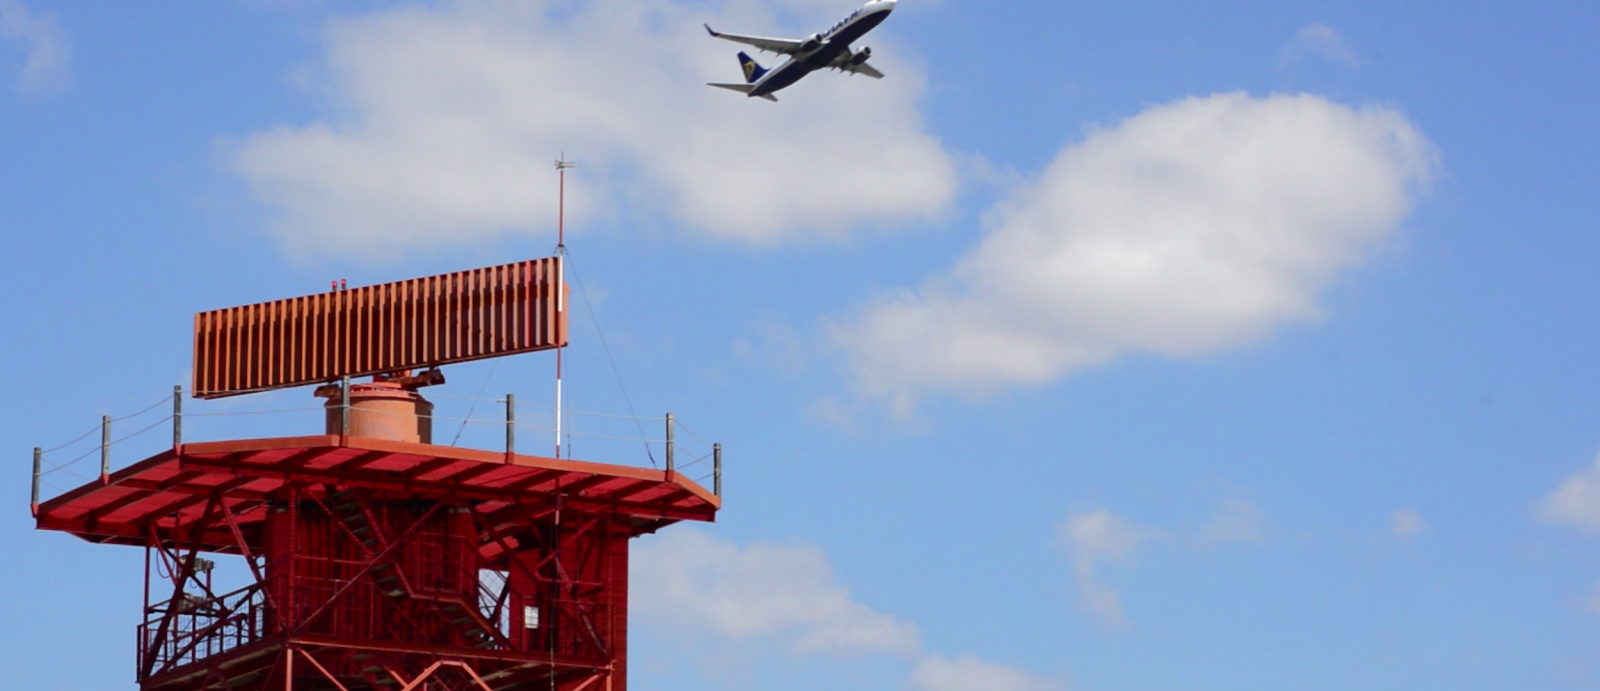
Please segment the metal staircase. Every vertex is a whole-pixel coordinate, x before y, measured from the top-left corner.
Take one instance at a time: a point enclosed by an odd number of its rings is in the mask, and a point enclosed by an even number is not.
[[[404,608],[406,601],[428,604],[451,625],[469,646],[482,649],[509,646],[495,626],[478,609],[476,603],[455,592],[431,592],[414,586],[392,555],[371,568],[371,574],[380,591]],[[369,559],[389,549],[389,542],[358,494],[347,488],[328,487],[327,499],[329,508],[334,516],[360,545]]]

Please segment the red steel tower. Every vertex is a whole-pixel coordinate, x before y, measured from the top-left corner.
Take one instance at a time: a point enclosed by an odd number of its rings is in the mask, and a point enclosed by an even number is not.
[[[194,396],[212,398],[311,384],[328,400],[326,430],[314,436],[185,443],[175,429],[173,447],[33,507],[39,529],[64,531],[93,542],[146,548],[145,620],[138,627],[137,678],[142,691],[521,691],[626,691],[629,540],[682,520],[713,521],[720,506],[720,448],[715,492],[675,473],[669,447],[666,471],[517,454],[510,424],[505,451],[472,450],[432,444],[432,406],[416,390],[443,381],[440,365],[565,346],[567,331],[562,259],[557,257],[205,313],[196,316]],[[215,593],[212,577],[215,554],[241,558],[251,575],[249,586]]]

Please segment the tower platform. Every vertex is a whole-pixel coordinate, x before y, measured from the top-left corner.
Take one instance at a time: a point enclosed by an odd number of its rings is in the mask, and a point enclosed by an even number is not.
[[[70,533],[90,542],[146,547],[154,560],[155,592],[147,564],[145,620],[139,627],[138,678],[143,691],[204,691],[208,689],[352,691],[416,691],[427,689],[621,691],[626,687],[628,540],[678,521],[714,521],[721,498],[674,472],[369,438],[322,435],[185,444],[160,453],[39,505],[38,528]],[[255,582],[234,592],[214,593],[206,554],[243,556]]]

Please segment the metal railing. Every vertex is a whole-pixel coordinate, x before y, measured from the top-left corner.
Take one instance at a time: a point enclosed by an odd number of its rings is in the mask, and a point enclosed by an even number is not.
[[[138,668],[141,681],[146,668],[158,671],[193,663],[259,641],[267,632],[267,609],[264,595],[259,585],[251,585],[223,595],[211,597],[184,592],[179,598],[146,607],[146,620],[137,627]]]
[[[504,428],[504,452],[516,454],[519,432],[553,436],[556,428],[528,422],[531,416],[518,416],[518,410],[562,415],[564,421],[561,432],[564,446],[555,447],[557,457],[574,458],[574,439],[601,451],[583,453],[584,460],[614,463],[619,455],[632,460],[621,465],[639,465],[638,451],[626,452],[626,446],[636,443],[654,468],[659,449],[665,470],[686,477],[703,486],[709,484],[718,497],[722,494],[722,446],[697,435],[672,413],[657,418],[594,412],[522,402],[513,394],[493,399],[440,394],[428,398],[435,404],[435,414],[415,416],[430,423],[439,443],[449,426],[456,428],[449,445],[454,446],[469,429]],[[33,448],[31,508],[36,515],[47,488],[58,494],[79,483],[108,482],[113,469],[113,450],[123,457],[123,450],[142,443],[142,452],[133,455],[141,459],[164,448],[166,444],[148,444],[149,434],[170,423],[171,448],[179,450],[195,429],[215,420],[292,416],[316,416],[311,429],[322,430],[328,410],[340,411],[339,431],[349,434],[349,388],[347,379],[337,403],[294,408],[245,409],[233,404],[201,401],[202,409],[185,411],[183,386],[175,386],[172,393],[138,412],[118,417],[103,415],[99,424],[55,448]],[[473,417],[481,403],[504,407],[504,418]],[[640,436],[644,423],[663,425],[661,437]],[[438,408],[471,404],[463,415],[441,414]],[[156,419],[147,417],[170,403],[169,413]],[[99,458],[98,474],[84,466],[91,458]],[[399,414],[363,408],[363,414]],[[135,429],[127,433],[120,432],[130,421]],[[293,434],[306,434],[302,425]]]

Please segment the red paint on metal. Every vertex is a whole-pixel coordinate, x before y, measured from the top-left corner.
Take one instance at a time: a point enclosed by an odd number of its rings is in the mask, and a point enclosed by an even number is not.
[[[614,512],[632,518],[638,535],[681,520],[713,520],[721,499],[681,475],[663,471],[514,454],[508,464],[506,453],[353,437],[342,443],[337,435],[318,436],[185,444],[180,453],[169,449],[111,474],[108,484],[90,483],[42,503],[36,524],[41,528],[69,532],[91,542],[144,546],[152,529],[164,544],[185,546],[197,539],[203,551],[236,554],[240,552],[227,525],[213,525],[194,535],[189,532],[207,509],[206,499],[219,494],[255,548],[267,502],[294,486],[336,483],[359,488],[400,492],[418,499],[458,498],[485,512],[513,505],[552,505],[554,494],[563,493],[563,506],[571,510]]]
[[[343,378],[382,374],[556,348],[567,344],[567,322],[559,256],[409,280],[201,313],[195,316],[193,395],[206,399],[333,381]]]
[[[184,444],[114,473],[105,486],[95,481],[41,504],[38,527],[68,532],[91,542],[148,546],[160,558],[157,573],[173,575],[171,587],[146,595],[147,620],[139,627],[139,678],[142,691],[179,691],[344,688],[402,688],[434,675],[452,675],[443,683],[505,691],[627,689],[628,540],[681,520],[713,521],[721,500],[692,482],[664,471],[517,455],[376,439],[321,436]],[[236,554],[248,560],[254,584],[229,593],[213,593],[198,564],[204,553]],[[500,573],[501,589],[483,585],[488,573]],[[523,615],[537,610],[536,627]]]
[[[194,393],[213,398],[368,375],[387,375],[349,390],[351,409],[333,407],[325,435],[182,444],[35,506],[36,526],[99,543],[146,547],[145,620],[138,627],[137,675],[141,691],[328,691],[332,690],[627,691],[628,541],[682,520],[713,521],[721,498],[675,472],[513,454],[431,445],[426,416],[431,408],[414,387],[439,382],[436,371],[412,376],[408,370],[564,346],[567,335],[561,257],[347,290],[342,279],[330,293],[196,315]],[[246,561],[252,583],[231,592],[217,592],[205,554],[236,555]]]

